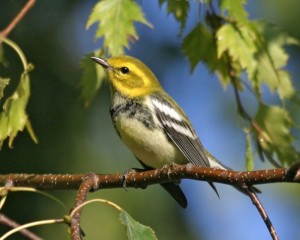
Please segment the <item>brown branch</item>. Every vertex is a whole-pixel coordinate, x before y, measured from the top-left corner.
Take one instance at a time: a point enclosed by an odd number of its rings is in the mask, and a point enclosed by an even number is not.
[[[91,173],[84,176],[81,184],[78,191],[75,202],[74,207],[75,208],[84,203],[86,199],[88,194],[91,190],[95,190],[99,188],[99,180],[98,175],[94,174],[95,173]],[[80,227],[80,222],[81,218],[82,208],[79,208],[74,214],[71,220],[71,239],[74,240],[81,240],[84,235],[84,234]]]
[[[28,1],[16,16],[5,29],[1,32],[0,33],[1,36],[6,37],[10,34],[10,33],[16,26],[24,17],[28,11],[32,8],[36,1],[37,0],[28,0]]]
[[[279,239],[276,232],[274,227],[271,222],[271,221],[268,216],[267,213],[264,208],[260,201],[255,192],[251,190],[251,187],[250,189],[246,189],[247,192],[253,204],[254,204],[261,216],[266,225],[273,240],[277,240]]]
[[[0,213],[0,224],[7,226],[11,228],[15,228],[21,226],[18,223],[12,220],[6,216],[4,214]],[[23,229],[18,232],[27,238],[33,240],[40,240],[43,238],[41,238],[29,230],[25,229]]]
[[[244,186],[249,186],[250,190],[252,185],[280,182],[289,182],[300,183],[300,163],[296,163],[288,169],[284,168],[246,172],[241,172],[211,168],[199,167],[191,164],[183,165],[173,165],[160,169],[140,171],[129,171],[126,175],[118,173],[114,174],[78,174],[74,175],[66,174],[59,174],[55,175],[49,174],[14,174],[0,175],[0,185],[4,186],[3,193],[9,192],[10,188],[17,187],[32,187],[41,190],[79,189],[75,200],[74,209],[82,204],[86,199],[88,192],[103,188],[123,188],[125,183],[126,187],[144,188],[149,185],[173,181],[178,181],[181,179],[192,179],[202,181],[217,182],[231,185]],[[273,226],[256,195],[251,190],[247,192],[261,215],[267,226],[274,240],[277,236]],[[83,234],[80,228],[81,209],[79,208],[72,217],[70,221],[71,229],[71,234],[72,240],[80,240]]]
[[[259,184],[263,184],[281,182],[289,182],[300,183],[300,163],[296,163],[289,168],[283,168],[242,172],[212,168],[200,167],[191,164],[183,165],[173,165],[160,169],[140,171],[130,171],[126,176],[126,187],[143,188],[148,185],[173,181],[178,181],[181,179],[191,179],[195,180],[216,182],[231,185],[240,185],[245,184],[249,186]],[[12,187],[31,187],[40,190],[53,190],[78,189],[86,176],[86,174],[10,174],[0,175],[0,186],[4,186],[8,183],[10,183]],[[124,174],[118,173],[113,174],[97,174],[98,184],[98,188],[122,188],[124,183]]]

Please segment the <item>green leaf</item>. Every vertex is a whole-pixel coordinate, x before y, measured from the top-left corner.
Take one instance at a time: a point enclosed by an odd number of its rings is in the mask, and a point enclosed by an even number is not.
[[[122,210],[120,214],[120,219],[123,225],[124,224],[127,228],[127,235],[129,240],[157,240],[157,236],[156,238],[154,231],[151,228],[141,224],[132,218],[126,211]]]
[[[255,32],[257,40],[257,49],[256,58],[258,63],[257,66],[257,76],[253,80],[258,82],[258,84],[264,83],[268,86],[271,91],[277,91],[281,99],[289,98],[294,95],[295,91],[292,82],[288,73],[281,69],[287,64],[288,56],[284,48],[285,45],[290,44],[299,44],[299,42],[293,38],[292,38],[274,26],[265,22],[253,22],[252,25],[253,32]]]
[[[30,80],[29,75],[26,70],[21,76],[20,81],[16,90],[11,96],[7,98],[3,106],[3,110],[0,114],[0,146],[2,146],[4,140],[9,136],[9,147],[12,147],[13,141],[19,131],[23,131],[24,127],[26,127],[33,140],[37,142],[36,136],[35,136],[31,126],[26,112],[26,108],[28,101],[30,93]]]
[[[4,91],[5,87],[9,84],[10,79],[8,78],[1,78],[0,76],[0,101],[4,95]]]
[[[251,138],[250,131],[249,129],[245,129],[244,132],[245,132],[246,140],[246,151],[245,155],[246,163],[246,167],[247,171],[252,171],[254,168],[253,151]]]
[[[212,0],[200,0],[198,1],[202,4],[210,4]]]
[[[245,0],[233,0],[235,1],[229,0],[220,0],[219,3],[221,10],[226,11],[228,11],[228,17],[234,19],[240,23],[246,20],[248,15],[244,8]]]
[[[0,63],[4,64],[3,63],[5,62],[4,57],[3,45],[1,43],[0,45]]]
[[[281,163],[289,165],[295,161],[299,160],[299,154],[296,150],[292,145],[294,138],[291,133],[292,122],[288,112],[284,109],[278,106],[268,106],[261,103],[255,117],[255,120],[259,127],[259,131],[256,129],[255,131],[258,136],[261,147],[267,152],[276,156]]]
[[[189,1],[187,0],[173,1],[175,0],[159,0],[159,4],[162,5],[165,3],[167,3],[167,9],[168,13],[170,13],[174,15],[175,19],[179,22],[180,22],[180,33],[182,32],[185,26],[188,15],[189,7]]]
[[[257,62],[255,58],[255,54],[257,50],[254,40],[254,36],[252,30],[246,25],[242,25],[237,27],[233,24],[229,23],[224,25],[218,30],[216,35],[217,39],[217,54],[219,58],[227,51],[234,62],[240,64],[241,68],[247,71],[249,78],[253,78],[256,72]]]
[[[296,93],[290,76],[288,72],[284,71],[279,71],[278,74],[280,80],[277,87],[278,89],[278,93],[281,99],[291,98]]]
[[[103,57],[103,51],[99,50],[98,50],[85,56],[81,62],[81,68],[83,69],[83,73],[79,83],[81,90],[81,97],[83,100],[85,105],[88,106],[95,96],[97,92],[100,88],[105,77],[105,72],[102,67],[99,66],[89,58],[93,56],[98,57]]]
[[[118,55],[124,53],[124,47],[129,48],[129,40],[137,40],[138,36],[135,29],[134,23],[139,22],[151,27],[151,25],[144,17],[144,15],[138,4],[131,0],[102,0],[95,5],[91,13],[87,22],[87,28],[94,24],[99,22],[97,31],[96,32],[96,39],[104,37],[104,47],[108,49],[108,52],[112,55]]]
[[[217,53],[215,39],[212,33],[207,29],[200,23],[195,26],[195,28],[184,38],[182,46],[182,50],[186,56],[187,56],[191,66],[192,72],[200,61],[207,65],[207,66],[212,73],[216,71],[220,79],[223,86],[227,86],[230,81],[228,70],[228,60],[225,56],[217,57]]]
[[[259,93],[261,84],[265,83],[272,92],[277,91],[281,99],[289,98],[293,96],[295,92],[290,76],[287,72],[281,69],[286,65],[288,59],[288,55],[283,47],[287,44],[298,44],[297,41],[273,26],[273,25],[262,22],[249,22],[242,24],[236,24],[230,23],[222,26],[217,32],[217,46],[218,57],[222,57],[226,51],[231,58],[231,61],[241,66],[241,68],[247,72],[249,80],[252,84],[257,93]]]
[[[182,49],[184,53],[188,58],[189,61],[191,65],[191,69],[194,70],[197,65],[200,61],[203,61],[207,63],[211,63],[210,66],[212,66],[212,70],[216,70],[213,66],[214,59],[216,59],[216,52],[214,46],[214,40],[212,34],[200,23],[198,23],[195,27],[183,40]]]

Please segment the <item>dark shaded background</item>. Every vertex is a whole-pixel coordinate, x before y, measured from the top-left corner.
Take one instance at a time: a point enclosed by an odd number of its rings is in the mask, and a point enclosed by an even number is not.
[[[20,45],[28,60],[36,66],[31,75],[32,93],[28,108],[28,112],[34,129],[39,139],[39,144],[34,144],[26,132],[19,134],[14,143],[14,149],[8,149],[6,142],[0,153],[1,173],[80,173],[91,172],[104,173],[123,172],[132,167],[139,167],[133,156],[122,144],[113,130],[108,111],[110,98],[107,84],[103,85],[99,94],[89,108],[84,108],[80,100],[80,92],[78,85],[81,74],[79,63],[84,55],[100,46],[99,42],[93,42],[95,27],[86,32],[85,25],[88,15],[96,1],[71,1],[39,1],[9,37]],[[232,89],[223,90],[216,77],[212,75],[202,66],[198,66],[191,77],[187,61],[179,50],[180,40],[177,35],[179,26],[171,16],[167,16],[165,7],[159,8],[157,1],[139,1],[146,14],[146,18],[154,25],[154,29],[148,29],[144,26],[137,25],[140,39],[128,52],[144,61],[155,73],[169,93],[182,105],[206,147],[226,164],[236,169],[244,169],[244,135],[239,126]],[[146,191],[130,189],[126,191],[121,189],[105,190],[90,194],[90,198],[103,198],[115,202],[127,211],[137,220],[154,228],[159,239],[269,239],[269,234],[260,217],[248,199],[228,186],[217,185],[222,199],[220,201],[206,183],[184,181],[183,185],[190,205],[187,210],[180,209],[172,199],[158,186],[149,187]],[[263,193],[261,198],[281,239],[295,239],[300,235],[299,185],[276,184],[262,187]],[[67,212],[62,207],[43,196],[31,193],[13,193],[8,196],[3,212],[13,219],[21,223],[51,218],[61,218]],[[118,222],[118,213],[110,207],[96,204],[84,209],[82,227],[87,235],[85,239],[126,239],[125,228]],[[268,18],[297,38],[300,33],[298,25],[300,1],[252,1],[248,8],[253,18]],[[0,29],[4,28],[22,7],[25,1],[8,0],[0,2]],[[5,56],[9,63],[8,68],[0,67],[0,77],[12,77],[12,83],[17,83],[21,69],[20,61],[11,50],[5,47]],[[67,227],[62,225],[36,227],[34,230],[46,239],[68,239]],[[299,63],[299,49],[289,48],[292,58],[289,68],[298,87]],[[50,192],[64,201],[68,209],[73,206],[75,191]],[[188,31],[196,24],[196,11],[193,5],[187,27]],[[246,93],[243,97],[247,103],[247,107],[255,109],[254,101]],[[255,168],[270,168],[268,164],[260,164],[257,160]],[[0,234],[8,230],[0,225]],[[271,102],[274,96],[267,92],[267,96]],[[18,234],[9,239],[23,239]],[[11,86],[5,93],[13,91]]]

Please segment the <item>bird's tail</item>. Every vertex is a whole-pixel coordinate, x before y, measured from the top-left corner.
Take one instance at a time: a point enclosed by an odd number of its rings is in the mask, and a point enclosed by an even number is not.
[[[210,164],[210,167],[215,168],[217,168],[227,170],[232,170],[232,169],[228,167],[223,164],[218,160],[211,154],[206,150],[205,151],[205,152]],[[257,193],[261,193],[261,191],[257,188],[253,186],[235,186],[233,185],[236,189],[245,194],[247,194],[247,192],[248,190],[253,191]],[[216,189],[212,183],[210,183],[210,184],[214,190]],[[217,195],[219,196],[218,193]]]
[[[187,206],[187,201],[185,196],[180,187],[173,182],[165,182],[167,183],[162,183],[160,184],[179,204],[182,208],[186,208]]]

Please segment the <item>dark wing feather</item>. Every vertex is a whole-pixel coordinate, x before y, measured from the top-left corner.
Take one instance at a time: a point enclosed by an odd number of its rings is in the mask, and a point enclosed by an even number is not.
[[[168,102],[158,95],[153,95],[154,98],[162,104],[154,104],[157,118],[163,127],[166,134],[178,148],[186,158],[189,162],[197,166],[210,167],[210,164],[204,148],[196,134],[188,122],[187,118],[185,117],[180,121],[177,119],[172,117],[172,111],[167,109],[170,108],[176,109],[180,107],[175,108]],[[244,193],[248,193],[246,189],[256,192],[260,193],[260,190],[252,186],[249,188],[246,186],[234,186],[239,190]],[[214,160],[216,162],[225,169],[229,169],[213,157],[211,156]],[[219,197],[219,195],[215,186],[211,181],[209,183]],[[171,102],[176,106],[177,104],[169,98],[170,102]],[[184,131],[180,133],[180,129],[184,129]],[[160,105],[165,105],[165,108]],[[181,114],[185,114],[182,111]],[[168,97],[168,95],[165,96]]]
[[[210,167],[209,161],[205,153],[204,147],[202,145],[194,130],[190,126],[187,121],[188,120],[183,119],[180,121],[174,118],[157,107],[155,105],[156,115],[158,119],[162,125],[164,130],[167,135],[173,142],[183,154],[189,162],[195,165],[199,166]],[[172,106],[162,98],[157,98],[157,101],[161,102],[161,104],[166,106],[175,110],[173,106]],[[184,128],[185,134],[179,131],[179,130]]]
[[[170,139],[178,148],[186,158],[189,162],[197,166],[210,167],[209,161],[207,157],[203,146],[200,141],[195,132],[185,118],[180,121],[169,115],[173,111],[169,111],[169,114],[165,114],[167,113],[161,110],[164,108],[160,109],[154,104],[156,112],[155,112],[158,119],[162,125],[165,132]],[[162,98],[156,95],[156,100],[160,102],[163,105],[167,107],[163,109],[173,108],[175,110],[173,106]],[[219,198],[218,191],[213,183],[209,181],[209,183]],[[183,129],[186,134],[178,130]]]
[[[173,128],[169,126],[165,125],[164,126],[164,130],[165,132],[168,136],[188,160],[191,163],[198,166],[209,167],[209,162],[202,145],[198,138],[194,139],[191,138],[185,135],[178,132]],[[167,121],[169,121],[172,119],[168,119],[168,116],[159,116]]]

